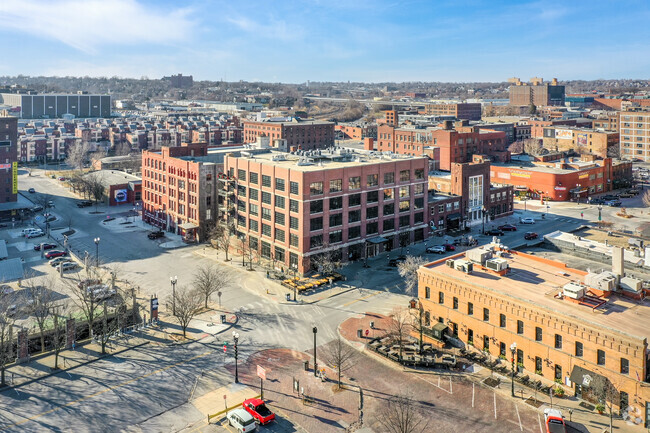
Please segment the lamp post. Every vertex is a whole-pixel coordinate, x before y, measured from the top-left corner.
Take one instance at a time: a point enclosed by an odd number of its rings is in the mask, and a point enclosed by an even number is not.
[[[98,253],[100,240],[102,240],[98,237],[94,238],[94,240],[96,247],[96,265],[98,268],[99,264]]]
[[[175,288],[178,280],[177,276],[173,276],[175,277],[170,277],[170,281],[172,286],[172,312],[175,317],[175,299],[176,301],[175,292]]]
[[[486,213],[486,209],[484,205],[483,204],[481,211],[482,209],[482,232],[484,235],[485,231],[485,225]]]
[[[233,336],[234,346],[235,366],[235,383],[239,383],[238,378],[238,346],[239,334],[235,331],[233,331],[232,336]]]
[[[317,376],[317,366],[316,347],[316,343],[317,331],[318,331],[316,326],[313,327],[314,343],[314,376]]]
[[[598,207],[598,221],[601,221],[602,217],[602,204],[599,204]]]
[[[515,355],[517,346],[516,342],[513,342],[510,347],[512,357],[511,358],[512,379],[511,382],[511,393],[512,397],[515,397],[514,387],[515,369]]]

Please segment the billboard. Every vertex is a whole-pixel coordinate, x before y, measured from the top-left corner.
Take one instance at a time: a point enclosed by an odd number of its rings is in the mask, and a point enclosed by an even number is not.
[[[587,134],[585,133],[580,133],[578,134],[577,135],[577,144],[586,146],[587,144]]]
[[[571,139],[573,138],[573,134],[571,130],[557,129],[555,131],[555,138],[558,139]]]
[[[18,192],[18,162],[13,162],[12,176],[13,180],[13,194],[17,194]]]
[[[115,190],[114,197],[115,202],[118,203],[122,203],[126,202],[128,197],[127,190],[128,189],[118,189],[120,190]]]

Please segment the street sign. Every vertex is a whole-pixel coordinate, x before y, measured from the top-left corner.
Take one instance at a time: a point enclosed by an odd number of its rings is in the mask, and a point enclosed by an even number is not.
[[[228,352],[227,351],[227,347],[225,344],[223,347],[224,353]]]
[[[365,331],[365,335],[367,338],[369,334],[369,330],[367,328]]]
[[[225,399],[226,401],[227,396],[225,393],[223,396],[224,401]]]
[[[259,365],[257,365],[257,376],[264,380],[266,380],[266,370],[262,367]]]

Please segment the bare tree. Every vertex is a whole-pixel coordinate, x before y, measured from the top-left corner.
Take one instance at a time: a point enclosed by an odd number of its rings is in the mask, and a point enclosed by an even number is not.
[[[41,279],[30,278],[26,281],[28,308],[29,313],[35,318],[40,334],[41,352],[45,352],[45,327],[47,319],[50,317],[55,300],[55,293],[52,289],[54,282],[51,277],[45,277]]]
[[[411,328],[411,316],[408,310],[403,308],[397,308],[389,317],[392,319],[389,325],[389,332],[397,342],[399,349],[399,360],[401,361],[403,357],[403,348],[405,339],[410,334]]]
[[[609,378],[599,374],[595,374],[590,385],[594,395],[598,399],[599,403],[603,405],[609,409],[609,416],[610,420],[609,432],[612,433],[613,413],[613,405],[620,405],[620,394],[616,385],[611,382]],[[621,385],[617,383],[617,385]]]
[[[14,360],[13,351],[13,328],[14,324],[13,311],[12,305],[10,305],[8,297],[4,297],[0,298],[0,388],[1,388],[6,386],[5,373],[6,366]]]
[[[418,333],[419,339],[419,352],[421,356],[423,349],[423,335],[426,329],[428,329],[430,325],[430,319],[429,312],[425,312],[422,303],[418,302],[417,308],[410,310],[411,316],[411,326],[414,331]]]
[[[52,316],[53,329],[51,334],[52,340],[52,345],[55,357],[54,370],[58,369],[58,360],[60,352],[65,345],[65,338],[66,334],[65,327],[65,314],[67,310],[67,306],[63,304],[52,306],[51,316]]]
[[[172,300],[175,304],[175,317],[182,329],[184,339],[186,336],[186,330],[191,320],[201,311],[202,294],[195,290],[189,290],[183,287],[181,287],[176,289],[175,296]]]
[[[426,263],[425,259],[419,256],[408,256],[404,261],[398,264],[398,271],[400,276],[404,279],[405,285],[406,294],[415,295],[418,281],[418,276],[417,272],[420,267]]]
[[[101,332],[95,335],[100,343],[102,354],[106,354],[106,346],[111,336],[120,329],[120,326],[126,313],[126,306],[121,296],[118,297],[119,301],[109,316],[109,307],[107,303],[107,299],[114,292],[109,292],[101,293],[95,296],[98,303],[101,302],[102,308],[102,323]]]
[[[34,198],[34,202],[39,205],[43,208],[43,212],[45,213],[50,206],[50,202],[52,199],[52,195],[48,194],[37,194]]]
[[[539,155],[543,147],[541,141],[537,139],[533,138],[531,138],[523,140],[523,149],[526,154],[533,155]]]
[[[223,269],[208,265],[209,266],[202,266],[197,269],[193,279],[194,288],[204,297],[204,307],[207,308],[210,296],[216,293],[220,293],[230,283],[232,279],[229,273]]]
[[[508,149],[512,154],[520,154],[524,152],[524,148],[523,141],[519,140],[514,142],[508,147]]]
[[[645,191],[642,197],[642,201],[644,206],[646,207],[650,207],[650,190],[646,190],[648,191]]]
[[[339,335],[337,339],[330,343],[325,353],[325,361],[336,369],[337,373],[337,385],[340,390],[341,387],[341,374],[355,365],[358,354],[356,350],[345,342],[343,340]]]
[[[617,143],[616,145],[607,147],[607,157],[609,157],[615,159],[619,159],[621,158],[621,154],[620,147]]]
[[[233,239],[232,235],[236,229],[234,223],[223,223],[221,224],[217,223],[212,229],[209,234],[209,238],[216,247],[223,250],[225,254],[225,261],[229,261],[229,252]]]
[[[330,248],[329,244],[325,242],[322,247],[324,251],[311,257],[310,260],[312,264],[318,269],[320,273],[326,276],[332,274],[342,266],[340,255],[340,249],[336,248]]]
[[[90,146],[88,142],[79,142],[69,147],[68,146],[66,161],[65,159],[66,164],[74,169],[80,170],[83,169],[85,162],[87,161],[90,150]]]
[[[85,176],[84,179],[89,196],[92,197],[95,202],[96,211],[97,207],[99,201],[103,199],[105,191],[103,176],[99,172],[95,172]]]
[[[85,273],[80,273],[77,278],[66,280],[66,284],[72,293],[72,300],[81,310],[87,322],[89,330],[89,336],[94,338],[94,326],[102,299],[106,295],[106,291],[112,289],[107,287],[106,283],[109,279],[106,271],[98,266],[87,265],[85,269]]]
[[[382,416],[377,418],[387,433],[422,433],[427,430],[428,424],[423,416],[416,410],[416,402],[412,394],[403,394],[390,398],[382,411]]]

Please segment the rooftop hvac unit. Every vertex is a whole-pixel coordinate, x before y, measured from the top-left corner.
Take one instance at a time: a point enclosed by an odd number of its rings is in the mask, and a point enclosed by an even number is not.
[[[485,263],[486,268],[494,271],[499,272],[504,270],[508,268],[508,263],[506,259],[500,258],[492,258],[494,259],[487,260]]]
[[[635,293],[639,293],[642,289],[642,280],[637,279],[632,277],[622,277],[620,283],[620,288],[623,290],[630,291]]]
[[[446,261],[446,265],[451,268],[454,268],[454,261],[453,259],[449,259],[447,260]]]
[[[474,264],[469,261],[465,260],[457,260],[459,261],[455,261],[454,265],[456,270],[458,270],[467,274],[471,274],[473,271],[473,265]]]
[[[488,260],[492,258],[492,251],[481,248],[474,248],[466,252],[466,257],[473,262],[483,264]]]
[[[574,283],[567,283],[563,288],[563,292],[564,296],[574,299],[582,299],[584,296],[586,291],[586,287],[580,284]]]

